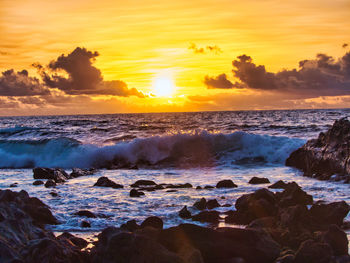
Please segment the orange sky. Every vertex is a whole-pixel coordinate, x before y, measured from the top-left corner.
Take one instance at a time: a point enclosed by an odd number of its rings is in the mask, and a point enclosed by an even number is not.
[[[40,78],[36,68],[30,66],[35,62],[47,65],[64,53],[67,57],[77,46],[99,53],[92,65],[100,70],[104,81],[122,80],[130,90],[134,88],[143,93],[145,97],[104,94],[68,94],[59,89],[52,88],[50,97],[39,95],[15,96],[5,90],[12,87],[0,82],[0,111],[0,115],[101,113],[134,112],[177,111],[264,109],[325,107],[349,107],[350,85],[348,93],[344,91],[348,82],[342,83],[341,92],[295,95],[293,91],[281,92],[271,89],[254,88],[248,85],[243,88],[209,88],[204,82],[205,76],[214,77],[225,73],[229,82],[243,82],[232,73],[232,61],[242,54],[250,55],[255,65],[264,65],[267,71],[275,73],[284,69],[298,69],[299,60],[314,59],[317,53],[324,53],[339,59],[350,49],[342,44],[350,42],[350,2],[346,0],[312,0],[306,1],[248,0],[244,1],[226,0],[179,1],[131,0],[118,1],[106,0],[63,0],[57,1],[45,0],[0,0],[0,70],[28,70],[29,76]],[[66,72],[59,73],[67,77]]]

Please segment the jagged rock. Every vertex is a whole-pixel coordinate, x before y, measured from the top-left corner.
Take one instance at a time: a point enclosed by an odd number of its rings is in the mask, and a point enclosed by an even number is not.
[[[251,184],[265,184],[270,183],[269,179],[268,178],[264,178],[254,177],[253,178],[252,177],[248,183]]]
[[[76,178],[78,177],[91,175],[95,173],[97,171],[94,169],[87,169],[73,168],[71,173],[70,176],[72,178]]]
[[[93,213],[87,210],[81,210],[73,214],[80,217],[94,218],[97,218],[97,216]]]
[[[158,229],[162,229],[163,227],[163,222],[161,218],[154,216],[152,216],[147,218],[142,222],[141,227],[141,228],[150,227],[152,227]]]
[[[227,179],[229,180],[222,180],[217,183],[216,188],[234,188],[238,186],[232,182],[234,181]]]
[[[205,198],[201,198],[199,201],[195,202],[193,206],[199,210],[204,210],[206,207],[207,202]]]
[[[210,199],[212,200],[208,200],[206,204],[206,208],[210,210],[211,209],[215,208],[220,207],[220,205],[216,199]]]
[[[58,168],[55,168],[53,169],[49,168],[37,167],[33,169],[33,178],[36,179],[50,179],[56,182],[57,183],[62,183],[71,177],[62,169]]]
[[[321,132],[317,139],[310,140],[303,146],[292,153],[286,161],[286,165],[298,168],[304,172],[306,176],[316,175],[314,177],[321,179],[329,179],[332,174],[350,174],[350,165],[349,161],[350,153],[350,122],[345,118],[342,119],[335,121],[332,127],[325,133]]]
[[[184,219],[186,219],[191,218],[191,214],[189,210],[188,212],[187,206],[184,206],[179,212],[179,216]]]
[[[123,185],[118,184],[111,180],[107,177],[103,176],[104,177],[100,177],[94,185],[94,186],[105,187],[109,187],[117,189],[119,188],[123,188]]]

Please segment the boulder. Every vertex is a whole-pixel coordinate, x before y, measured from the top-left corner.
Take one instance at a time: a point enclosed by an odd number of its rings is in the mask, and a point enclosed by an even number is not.
[[[191,214],[189,210],[188,212],[187,206],[184,206],[179,212],[179,216],[184,219],[188,219],[191,218]]]
[[[72,178],[76,178],[78,177],[91,175],[95,173],[97,171],[94,169],[87,169],[73,168],[71,174],[70,172],[70,177]]]
[[[93,213],[87,210],[81,210],[73,214],[80,217],[94,218],[97,218],[97,216]]]
[[[200,200],[195,202],[193,206],[199,210],[204,210],[206,207],[207,202],[205,198],[201,198]]]
[[[126,224],[121,225],[121,229],[124,229],[128,231],[133,232],[141,227],[137,224],[136,220],[130,220],[125,223]]]
[[[57,185],[55,181],[51,179],[50,179],[46,181],[45,186],[47,188],[51,187],[55,187]]]
[[[139,180],[135,182],[135,183],[129,186],[133,187],[149,186],[153,186],[157,185],[154,181],[148,180]]]
[[[269,186],[268,187],[268,188],[275,189],[285,189],[287,185],[284,181],[280,180],[278,181],[273,184]]]
[[[62,169],[58,168],[53,168],[55,169],[49,168],[37,167],[33,169],[33,178],[36,179],[50,179],[56,182],[57,183],[62,183],[71,177]]]
[[[40,180],[37,180],[33,182],[33,185],[37,186],[40,185],[44,184],[44,182]]]
[[[217,224],[218,223],[220,218],[219,213],[218,211],[203,211],[197,214],[192,216],[192,220],[195,221],[211,223]]]
[[[254,177],[253,178],[252,177],[248,183],[251,184],[265,184],[270,183],[269,179],[268,178],[264,178]]]
[[[317,242],[312,240],[305,240],[300,246],[295,255],[295,258],[294,263],[330,263],[331,261],[332,256],[333,256],[331,247],[326,243]]]
[[[131,189],[129,193],[130,197],[139,197],[143,195],[145,195],[144,192],[136,190],[137,189]]]
[[[349,254],[348,253],[348,239],[346,233],[342,230],[336,225],[330,225],[328,229],[325,233],[322,234],[322,241],[329,244],[331,247],[335,256],[340,256]]]
[[[150,227],[152,227],[158,229],[162,229],[163,227],[163,222],[161,218],[154,216],[152,216],[147,218],[142,222],[141,227],[141,228]]]
[[[320,224],[324,224],[328,225],[333,224],[340,226],[343,224],[344,219],[347,215],[350,210],[350,206],[344,201],[339,201],[341,202],[335,202],[327,204],[314,204],[310,209],[310,215],[313,217],[314,221]]]
[[[67,240],[71,242],[80,249],[81,249],[85,248],[88,244],[88,243],[85,239],[77,237],[67,232],[63,232],[62,234],[57,237],[57,239],[62,240]]]
[[[93,185],[95,186],[104,187],[110,187],[115,189],[122,188],[123,188],[123,185],[118,184],[111,180],[107,177],[103,176],[103,177],[98,178],[97,182]]]
[[[216,188],[234,188],[238,186],[232,182],[234,181],[227,179],[229,180],[222,180],[217,183]]]
[[[321,132],[317,139],[309,140],[305,145],[293,152],[286,161],[286,165],[298,168],[304,172],[306,176],[313,176],[320,179],[329,179],[332,174],[350,174],[350,163],[348,162],[350,155],[350,122],[345,118],[342,119],[335,121],[332,127],[325,133]]]
[[[215,208],[220,207],[220,205],[216,199],[210,199],[212,200],[208,200],[206,203],[206,208],[210,210],[211,209]]]

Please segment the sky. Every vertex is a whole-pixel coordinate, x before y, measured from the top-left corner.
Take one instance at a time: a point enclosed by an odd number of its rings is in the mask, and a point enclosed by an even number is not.
[[[0,115],[32,115],[194,111],[323,108],[339,108],[350,107],[350,0],[279,0],[214,0],[179,0],[175,1],[137,0],[114,1],[110,0],[59,0],[0,0]]]

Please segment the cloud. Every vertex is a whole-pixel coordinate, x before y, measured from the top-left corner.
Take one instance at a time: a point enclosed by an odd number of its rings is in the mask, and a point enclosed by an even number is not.
[[[2,72],[0,79],[0,96],[24,96],[45,95],[50,94],[50,90],[41,84],[38,78],[33,77],[28,76],[28,71],[24,70],[16,72],[12,69]]]
[[[209,89],[230,89],[234,87],[234,84],[229,80],[227,78],[226,74],[221,74],[216,77],[213,77],[205,76],[204,83]]]
[[[146,96],[134,88],[130,89],[128,88],[126,83],[120,80],[104,81],[101,71],[93,65],[94,62],[99,55],[99,53],[90,51],[84,48],[77,47],[74,51],[67,55],[62,54],[55,60],[50,62],[46,68],[39,64],[33,64],[39,71],[45,84],[51,88],[56,88],[63,91],[67,94],[72,95],[110,95],[127,97],[128,96],[136,96],[142,98]]]
[[[233,76],[240,81],[230,85],[224,73],[215,78],[205,77],[204,81],[208,88],[238,88],[240,89],[245,88],[254,90],[278,92],[281,93],[296,94],[300,97],[307,98],[322,96],[333,96],[350,95],[350,51],[342,57],[338,59],[324,54],[317,54],[316,58],[311,60],[304,60],[299,62],[299,69],[285,70],[274,73],[267,71],[264,65],[256,65],[250,56],[246,55],[239,56],[232,62],[233,68]]]
[[[206,54],[207,52],[211,52],[217,54],[222,53],[222,51],[220,47],[216,45],[210,46],[209,45],[204,48],[205,47],[197,47],[197,45],[193,43],[192,42],[188,48],[188,49],[193,51],[196,54]]]

